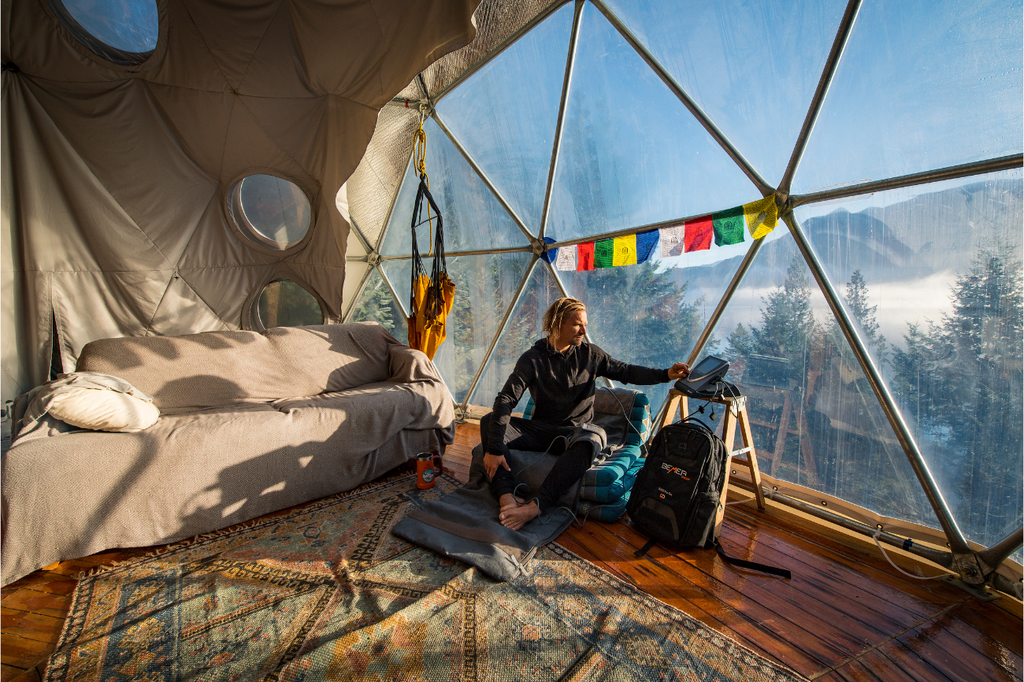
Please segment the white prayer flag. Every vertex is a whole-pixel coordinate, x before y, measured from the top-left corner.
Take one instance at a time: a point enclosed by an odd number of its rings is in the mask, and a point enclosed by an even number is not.
[[[565,271],[574,271],[577,269],[576,258],[577,249],[576,245],[572,244],[557,248],[557,255],[555,263],[556,270]]]
[[[684,254],[684,243],[685,227],[684,224],[660,229],[661,257],[678,256]]]

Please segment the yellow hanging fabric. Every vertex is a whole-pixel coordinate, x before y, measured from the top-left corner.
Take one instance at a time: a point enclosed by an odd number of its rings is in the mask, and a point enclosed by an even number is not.
[[[414,141],[414,166],[420,178],[411,224],[413,265],[412,270],[410,315],[408,321],[409,346],[423,352],[432,360],[442,342],[446,339],[446,321],[454,303],[455,283],[448,277],[444,252],[442,216],[429,191],[425,163],[426,139],[421,123]],[[433,251],[433,261],[430,277],[425,272],[417,245],[416,228],[425,222],[429,226],[434,225],[432,248],[428,252]],[[421,218],[425,209],[426,219]]]

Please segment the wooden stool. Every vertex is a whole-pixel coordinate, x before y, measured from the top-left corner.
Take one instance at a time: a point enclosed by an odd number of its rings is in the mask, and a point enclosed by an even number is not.
[[[716,537],[718,536],[724,515],[729,479],[732,466],[744,466],[749,469],[758,509],[763,511],[765,507],[765,499],[761,484],[761,478],[749,420],[746,408],[746,396],[720,397],[700,400],[725,405],[726,409],[723,424],[723,438],[730,460],[726,468],[725,484],[722,491],[721,502],[716,519]],[[689,415],[688,398],[686,394],[675,389],[669,389],[669,401],[659,428],[666,426],[674,420],[678,408],[682,417]],[[738,424],[744,447],[737,450],[733,448]]]

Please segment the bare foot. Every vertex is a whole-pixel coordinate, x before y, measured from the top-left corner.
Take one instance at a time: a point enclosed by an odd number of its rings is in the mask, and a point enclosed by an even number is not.
[[[521,506],[526,500],[517,497],[510,493],[507,493],[500,496],[499,501],[499,505],[501,509],[510,506]]]
[[[537,502],[533,500],[525,504],[513,497],[511,503],[506,504],[506,497],[512,497],[503,495],[501,498],[501,507],[499,513],[499,520],[502,525],[513,530],[518,530],[540,514]]]

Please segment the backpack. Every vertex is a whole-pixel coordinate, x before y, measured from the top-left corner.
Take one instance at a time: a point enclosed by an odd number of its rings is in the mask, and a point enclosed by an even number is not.
[[[722,439],[703,423],[694,419],[687,418],[661,428],[652,441],[644,464],[637,475],[626,510],[632,526],[651,539],[635,554],[642,557],[658,541],[679,548],[697,548],[714,549],[730,564],[790,578],[790,571],[729,557],[719,544],[717,518],[722,505],[722,492],[725,486],[729,455]]]
[[[632,525],[653,539],[650,545],[659,540],[681,548],[712,548],[714,544],[714,528],[725,478],[728,455],[723,441],[701,422],[685,419],[661,428],[653,439],[645,462],[635,480],[627,510]]]

